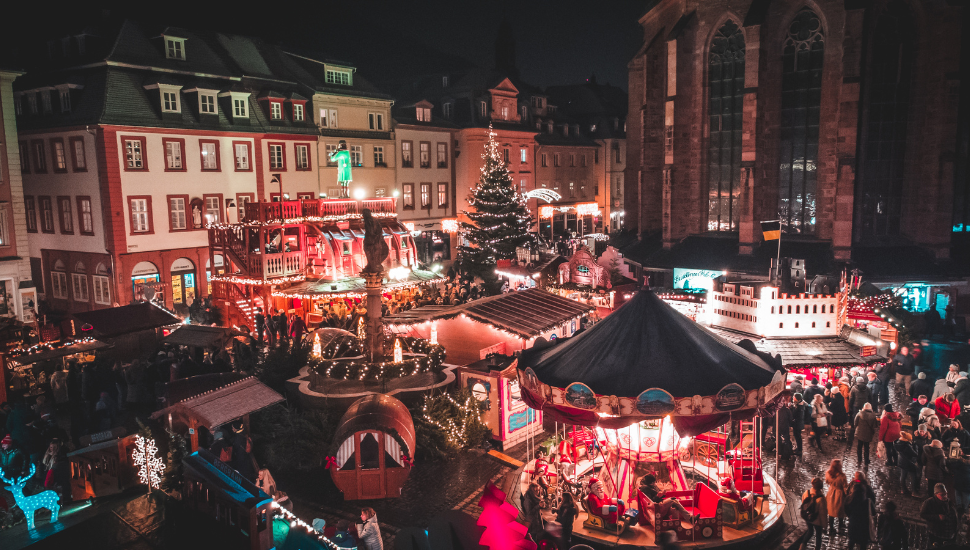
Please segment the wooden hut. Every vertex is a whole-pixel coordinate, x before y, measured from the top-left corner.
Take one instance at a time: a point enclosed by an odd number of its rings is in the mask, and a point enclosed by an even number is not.
[[[483,421],[492,431],[492,439],[498,442],[503,451],[525,440],[532,429],[541,432],[542,428],[542,412],[531,408],[522,400],[518,380],[513,376],[503,376],[503,370],[509,368],[515,357],[500,355],[492,355],[486,359],[460,367],[456,371],[461,389],[466,387],[479,404]]]
[[[373,394],[355,401],[343,416],[337,428],[334,440],[336,464],[330,469],[332,478],[347,500],[359,500],[398,497],[410,471],[415,445],[415,432],[412,418],[406,406],[396,398],[381,394]]]
[[[247,548],[251,550],[267,550],[273,547],[272,510],[272,499],[231,467],[221,461],[204,448],[183,459],[185,478],[182,493],[182,502],[188,508],[212,518],[219,526],[215,528],[223,536],[224,548]]]
[[[131,460],[132,451],[135,446],[135,437],[131,435],[120,437],[114,437],[114,432],[110,430],[89,436],[92,444],[67,454],[71,468],[71,495],[76,500],[82,500],[93,497],[101,497],[119,493],[137,484],[136,472]]]
[[[118,358],[125,359],[156,351],[163,337],[167,334],[166,329],[182,323],[181,319],[151,303],[144,302],[122,306],[72,314],[75,320],[74,326],[79,330],[79,336],[92,337],[115,346],[113,352]]]

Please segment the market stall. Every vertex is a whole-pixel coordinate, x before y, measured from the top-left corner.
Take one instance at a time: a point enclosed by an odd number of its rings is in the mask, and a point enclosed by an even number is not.
[[[718,427],[771,414],[783,398],[785,375],[778,364],[726,341],[672,309],[649,290],[642,290],[609,317],[577,336],[524,351],[511,371],[519,380],[524,401],[559,422],[593,429],[589,461],[576,464],[577,477],[590,465],[592,477],[581,479],[589,488],[582,526],[577,525],[573,536],[593,541],[652,546],[658,530],[674,530],[682,542],[713,544],[709,538],[732,542],[754,537],[776,521],[785,500],[771,478],[761,472],[760,451],[753,437],[741,438],[749,443],[717,457],[716,467],[698,467],[686,450],[698,436]],[[755,530],[742,531],[724,524],[724,508],[750,506],[753,500],[720,488],[723,478],[747,480],[753,476],[765,480],[760,494],[771,493],[769,511],[751,524]],[[639,487],[648,472],[687,508],[701,516],[693,525],[646,508],[654,507]],[[607,504],[621,509],[606,513]],[[754,433],[753,423],[749,421],[749,433]]]
[[[0,393],[3,402],[15,395],[26,396],[34,396],[42,394],[49,389],[50,378],[54,371],[66,369],[67,361],[73,358],[80,363],[94,361],[96,351],[111,347],[111,344],[88,338],[60,342],[45,342],[26,348],[13,349],[4,354],[0,354],[0,366],[3,372],[0,379],[3,383]]]

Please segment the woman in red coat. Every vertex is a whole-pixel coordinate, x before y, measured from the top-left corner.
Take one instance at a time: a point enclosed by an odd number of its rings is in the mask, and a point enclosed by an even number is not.
[[[934,404],[936,409],[936,414],[942,422],[944,418],[951,419],[955,418],[961,414],[961,408],[959,403],[952,391],[936,399]]]
[[[891,404],[886,404],[880,420],[879,441],[883,442],[886,449],[887,461],[887,465],[897,465],[897,460],[898,456],[893,444],[900,438],[901,426],[900,421],[902,416],[901,413],[894,412]]]

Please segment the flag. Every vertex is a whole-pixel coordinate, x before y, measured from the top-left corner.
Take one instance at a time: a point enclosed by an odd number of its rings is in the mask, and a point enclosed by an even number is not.
[[[773,221],[765,221],[761,222],[761,226],[764,238],[765,241],[774,240],[779,240],[781,232],[780,220]]]

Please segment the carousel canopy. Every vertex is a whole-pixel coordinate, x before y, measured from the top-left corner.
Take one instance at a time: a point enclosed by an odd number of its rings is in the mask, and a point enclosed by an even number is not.
[[[540,381],[551,386],[564,388],[575,382],[581,382],[597,394],[633,397],[650,388],[660,388],[676,397],[716,394],[727,385],[734,383],[747,390],[768,386],[776,371],[760,358],[719,337],[675,310],[649,291],[641,291],[616,311],[589,329],[556,345],[544,348],[536,347],[523,352],[518,365],[520,369],[531,368]]]

